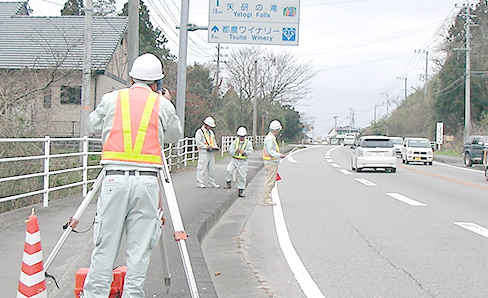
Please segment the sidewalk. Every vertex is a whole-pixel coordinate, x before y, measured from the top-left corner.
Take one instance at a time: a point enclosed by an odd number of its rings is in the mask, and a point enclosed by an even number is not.
[[[230,157],[223,160],[217,160],[215,170],[216,182],[222,186],[218,189],[200,189],[196,187],[196,168],[172,174],[173,181],[184,226],[189,237],[186,241],[200,297],[216,298],[217,295],[200,246],[205,236],[237,198],[237,189],[234,182],[232,189],[222,189],[225,184],[224,175]],[[34,207],[39,220],[43,256],[45,261],[63,232],[61,228],[75,212],[82,200],[80,196],[53,200],[46,209],[40,204],[0,214],[0,261],[4,269],[0,271],[0,297],[16,297],[26,229],[25,221]],[[83,231],[89,229],[86,233],[71,233],[64,245],[49,269],[48,272],[56,277],[61,289],[56,289],[52,279],[46,279],[49,297],[54,298],[74,297],[74,289],[75,273],[79,268],[88,267],[92,248],[92,223],[96,208],[96,200],[93,200],[84,213],[76,230]],[[172,284],[168,295],[162,289],[162,280],[161,259],[158,247],[154,250],[144,289],[147,297],[190,297],[177,245],[172,236],[173,229],[168,212],[164,231],[167,242]],[[255,150],[248,160],[248,183],[263,168],[261,150]],[[125,265],[118,262],[117,266]],[[123,259],[123,253],[119,258]]]

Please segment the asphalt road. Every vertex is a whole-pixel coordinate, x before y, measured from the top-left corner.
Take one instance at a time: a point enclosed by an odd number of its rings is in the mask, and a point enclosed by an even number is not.
[[[203,249],[218,297],[481,297],[486,297],[488,292],[486,274],[487,262],[484,255],[488,248],[488,202],[486,195],[488,184],[480,167],[465,169],[460,158],[438,157],[432,166],[417,164],[403,165],[399,158],[397,173],[371,172],[354,173],[350,167],[351,150],[347,147],[317,146],[293,154],[298,163],[283,162],[279,170],[282,180],[278,182],[277,193],[280,203],[277,207],[260,206],[262,175],[257,175],[248,188],[248,197],[237,200],[203,241]],[[285,234],[279,216],[284,218]]]

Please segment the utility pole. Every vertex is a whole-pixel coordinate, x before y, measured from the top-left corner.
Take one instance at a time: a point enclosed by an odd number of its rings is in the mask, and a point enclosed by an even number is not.
[[[350,118],[349,125],[349,132],[351,132],[351,130],[354,126],[354,109],[350,108],[349,111],[350,109],[350,113],[349,120]]]
[[[181,123],[183,131],[184,133],[185,117],[185,109],[186,87],[187,59],[188,26],[189,12],[189,0],[181,0],[181,8],[180,27],[179,50],[177,72],[177,86],[176,107],[176,111]]]
[[[386,109],[386,114],[388,117],[389,111],[389,104],[390,106],[389,98],[389,94],[386,92],[382,92],[381,95],[385,95],[386,97],[386,103],[385,101]]]
[[[464,142],[468,138],[471,133],[471,113],[470,109],[471,101],[471,94],[470,89],[471,85],[470,74],[471,63],[470,50],[471,52],[470,43],[470,33],[471,19],[472,15],[470,13],[470,7],[468,1],[466,1],[465,10],[465,16],[466,20],[465,24],[466,42],[466,47],[465,51],[466,55],[465,80],[465,123]]]
[[[426,64],[425,65],[425,74],[423,75],[424,77],[424,100],[426,99],[427,93],[428,74],[428,63],[429,51],[427,50],[415,50],[415,54],[416,53],[422,54],[425,53]]]
[[[128,74],[131,68],[134,61],[137,57],[139,53],[139,0],[128,0],[128,45],[127,52],[128,50],[127,63],[127,85],[130,86],[130,78]]]
[[[82,84],[82,88],[80,120],[80,137],[88,136],[88,129],[87,124],[90,111],[91,79],[91,67],[92,37],[93,9],[93,0],[87,0],[86,5],[84,10],[85,14],[85,24],[84,47],[83,63]]]
[[[215,82],[216,80],[216,85],[220,84],[219,83],[219,79],[220,65],[220,52],[221,48],[220,43],[218,43],[217,48],[217,52],[216,69],[216,77]]]
[[[404,80],[404,98],[406,101],[407,97],[408,88],[407,85],[407,78],[406,76],[404,77],[397,77],[397,79],[402,80]]]
[[[253,109],[253,145],[256,146],[257,142],[257,95],[258,91],[257,82],[257,67],[258,61],[256,58],[254,66],[254,90]]]
[[[381,106],[381,104],[375,104],[374,111],[374,124],[378,123],[377,122],[377,109],[375,109],[379,106]]]

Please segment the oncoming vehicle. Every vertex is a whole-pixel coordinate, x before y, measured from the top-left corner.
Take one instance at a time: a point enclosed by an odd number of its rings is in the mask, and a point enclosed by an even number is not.
[[[350,145],[351,146],[355,145],[356,141],[356,134],[354,133],[346,133],[344,139],[344,146]]]
[[[402,162],[406,164],[413,162],[423,162],[421,163],[432,165],[433,159],[433,151],[431,147],[430,141],[426,138],[405,138],[404,143],[402,149]]]
[[[352,147],[354,150],[351,160],[351,168],[358,172],[367,169],[376,169],[381,168],[388,172],[396,172],[396,161],[397,159],[395,150],[392,142],[389,137],[383,136],[365,136],[360,138],[356,147]]]
[[[474,164],[478,164],[482,163],[483,159],[483,151],[488,149],[488,136],[474,135],[476,136],[469,136],[463,146],[463,153],[464,163],[466,167],[470,167]]]
[[[399,137],[390,137],[390,138],[393,143],[397,157],[401,157],[401,149],[403,145],[403,138]]]

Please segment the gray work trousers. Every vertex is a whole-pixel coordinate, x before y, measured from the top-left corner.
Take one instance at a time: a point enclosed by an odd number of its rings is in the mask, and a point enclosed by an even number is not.
[[[91,263],[84,287],[85,298],[108,298],[113,277],[112,271],[122,239],[124,230],[126,235],[126,245],[125,254],[127,269],[123,291],[123,298],[144,298],[143,285],[146,277],[146,273],[150,260],[151,250],[158,244],[161,233],[160,222],[157,218],[157,210],[159,202],[159,186],[157,177],[139,175],[139,171],[133,176],[127,172],[123,175],[107,175],[104,180],[100,191],[94,229],[94,247],[91,258]]]
[[[228,165],[227,166],[225,177],[226,181],[228,182],[232,181],[233,172],[236,168],[237,170],[237,175],[238,189],[245,189],[246,185],[247,171],[247,163],[248,165],[247,159],[240,159],[232,158]]]
[[[214,152],[210,151],[203,150],[199,150],[199,154],[197,168],[197,184],[205,184],[205,176],[207,176],[208,177],[209,185],[214,184],[215,184],[214,172],[215,162],[215,157]]]

